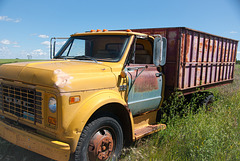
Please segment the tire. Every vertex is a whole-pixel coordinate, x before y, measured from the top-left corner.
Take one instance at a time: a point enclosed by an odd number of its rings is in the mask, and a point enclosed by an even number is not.
[[[122,129],[119,123],[115,117],[108,117],[104,116],[96,119],[92,121],[85,126],[83,131],[80,137],[75,153],[74,152],[75,161],[93,161],[100,160],[98,161],[107,160],[117,160],[118,156],[119,156],[123,146],[123,134]]]
[[[210,111],[212,110],[211,105],[214,101],[214,95],[212,94],[210,94],[206,96],[202,102],[202,106],[207,110]]]

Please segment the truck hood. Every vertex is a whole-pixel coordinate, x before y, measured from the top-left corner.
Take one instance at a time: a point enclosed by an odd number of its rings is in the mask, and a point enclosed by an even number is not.
[[[56,61],[28,62],[18,63],[4,64],[0,66],[0,78],[4,79],[20,81],[21,82],[32,84],[45,86],[57,88],[62,92],[66,92],[84,90],[88,90],[104,88],[110,88],[116,86],[116,77],[112,72],[110,67],[103,64],[93,62],[70,60],[54,60]]]

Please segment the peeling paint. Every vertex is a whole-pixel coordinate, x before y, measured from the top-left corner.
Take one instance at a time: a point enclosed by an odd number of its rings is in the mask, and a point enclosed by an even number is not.
[[[55,76],[56,74],[57,80],[55,83],[56,86],[62,88],[66,86],[70,88],[72,87],[68,85],[72,84],[71,83],[71,81],[69,80],[73,79],[73,77],[65,73],[60,69],[58,69],[54,70],[54,72]]]

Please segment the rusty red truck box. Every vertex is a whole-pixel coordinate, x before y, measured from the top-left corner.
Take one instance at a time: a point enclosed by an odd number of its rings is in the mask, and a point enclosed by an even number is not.
[[[170,93],[174,90],[178,90],[183,92],[184,94],[188,94],[194,92],[198,88],[202,88],[206,89],[220,85],[232,82],[234,78],[234,70],[236,59],[238,41],[231,39],[218,36],[200,31],[194,30],[189,28],[181,27],[176,27],[174,28],[163,28],[141,29],[133,29],[133,31],[138,32],[154,35],[159,34],[167,38],[167,57],[166,64],[164,68],[164,72],[166,75],[166,94]]]

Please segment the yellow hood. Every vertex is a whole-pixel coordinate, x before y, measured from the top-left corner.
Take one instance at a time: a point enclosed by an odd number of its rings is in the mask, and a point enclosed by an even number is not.
[[[57,60],[53,61],[31,62],[4,64],[0,66],[0,78],[8,79],[11,80],[15,80],[27,83],[40,85],[45,86],[58,88],[62,92],[66,92],[84,90],[90,90],[104,88],[110,88],[116,86],[116,79],[115,75],[111,72],[111,68],[103,64],[89,61],[63,60]]]

